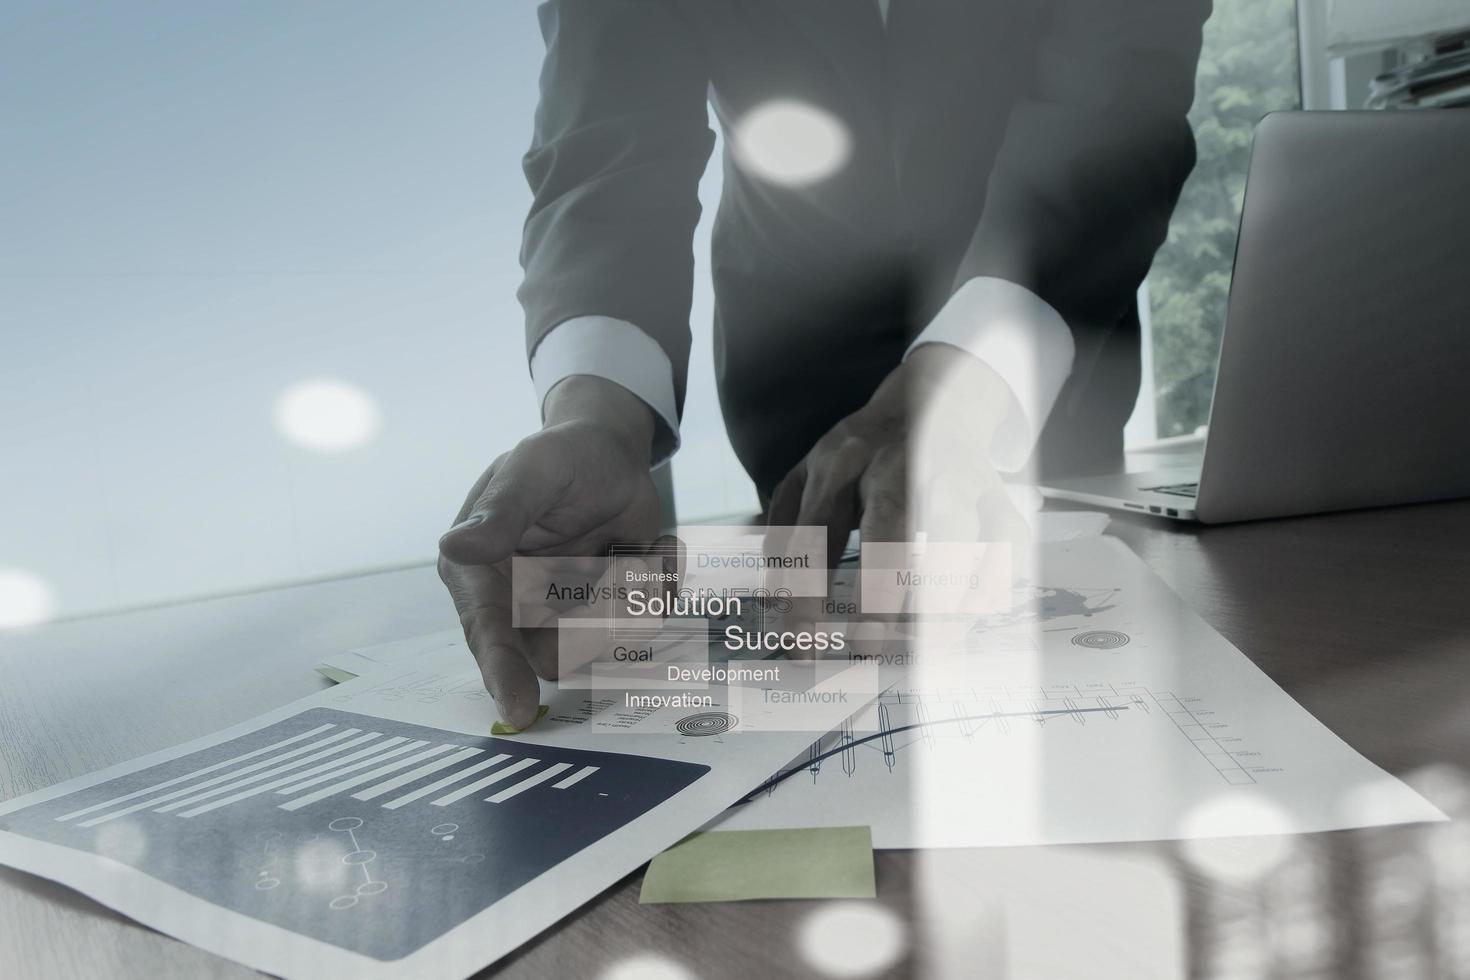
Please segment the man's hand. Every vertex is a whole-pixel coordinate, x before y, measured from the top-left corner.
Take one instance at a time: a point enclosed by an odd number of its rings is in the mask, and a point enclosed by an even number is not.
[[[648,469],[654,426],[652,413],[644,403],[614,383],[588,376],[574,376],[558,384],[547,397],[545,426],[492,463],[470,491],[452,529],[440,541],[439,572],[454,601],[468,643],[504,722],[521,729],[535,722],[539,701],[538,677],[553,679],[557,674],[557,629],[514,629],[511,624],[511,556],[516,555],[601,556],[612,542],[652,541],[658,531],[659,503]]]
[[[915,349],[883,382],[866,405],[834,426],[778,486],[771,500],[769,524],[827,526],[829,564],[835,569],[851,530],[859,527],[863,543],[914,541],[917,531],[933,542],[1024,541],[1026,525],[1009,500],[990,460],[991,443],[1009,408],[1010,389],[988,366],[964,351],[942,344],[926,344]]]

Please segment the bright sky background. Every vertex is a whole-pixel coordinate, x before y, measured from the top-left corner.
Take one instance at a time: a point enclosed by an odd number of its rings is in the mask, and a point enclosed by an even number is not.
[[[427,558],[477,472],[538,422],[525,366],[516,256],[528,196],[519,166],[530,136],[541,48],[532,0],[422,4],[339,0],[129,4],[6,0],[0,17],[0,291],[0,565],[45,583],[62,614]],[[711,386],[706,228],[697,243],[694,375],[676,480],[681,517],[753,508],[754,495],[728,450]],[[282,424],[282,406],[307,406],[303,425]],[[718,173],[705,181],[706,202],[718,196]]]

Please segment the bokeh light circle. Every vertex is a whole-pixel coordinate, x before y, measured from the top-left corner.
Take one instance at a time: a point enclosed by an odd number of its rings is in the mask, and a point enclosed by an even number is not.
[[[807,964],[822,975],[839,978],[857,978],[873,976],[890,968],[904,955],[907,944],[906,927],[893,912],[876,903],[841,902],[827,905],[810,915],[801,925],[797,946]]]
[[[810,104],[793,100],[778,100],[758,105],[738,121],[732,135],[732,149],[737,165],[754,176],[784,186],[804,186],[829,177],[846,164],[851,151],[851,138],[847,126],[829,112]]]
[[[336,379],[319,378],[301,381],[286,388],[277,398],[273,409],[276,428],[292,443],[317,452],[339,452],[360,448],[372,442],[381,430],[382,418],[375,400],[361,388]]]
[[[638,955],[614,964],[600,975],[599,980],[697,980],[694,974],[672,959],[656,954],[649,953]]]
[[[1181,830],[1183,856],[1195,867],[1218,880],[1244,883],[1259,879],[1281,865],[1289,855],[1294,845],[1292,821],[1284,811],[1263,799],[1243,793],[1231,793],[1216,797],[1192,809],[1185,817]]]
[[[56,614],[56,597],[53,589],[44,579],[24,569],[9,567],[0,567],[0,629],[12,629],[37,625],[48,621]]]

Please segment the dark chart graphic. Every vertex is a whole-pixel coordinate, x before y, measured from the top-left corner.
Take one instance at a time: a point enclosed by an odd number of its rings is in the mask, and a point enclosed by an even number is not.
[[[0,817],[0,829],[111,858],[217,905],[377,959],[399,959],[481,911],[524,884],[675,795],[710,770],[706,766],[631,755],[548,748],[501,739],[473,737],[325,708],[315,708],[239,738]]]
[[[676,730],[682,735],[699,737],[720,735],[729,731],[738,724],[738,719],[735,715],[724,712],[703,712],[680,719],[676,724]]]
[[[1119,649],[1125,646],[1131,641],[1131,637],[1126,633],[1114,630],[1103,630],[1099,629],[1085,631],[1077,633],[1071,637],[1070,641],[1072,645],[1087,649],[1100,650],[1112,650]]]
[[[977,628],[982,629],[1008,626],[1026,623],[1050,623],[1057,620],[1075,617],[1088,618],[1117,608],[1123,590],[1115,588],[1069,588],[1050,586],[1026,585],[1013,592],[1011,609],[1006,612],[982,618],[977,624]]]

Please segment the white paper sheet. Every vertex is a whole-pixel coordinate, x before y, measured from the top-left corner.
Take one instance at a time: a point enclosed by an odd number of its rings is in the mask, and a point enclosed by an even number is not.
[[[806,732],[745,731],[763,726],[758,699],[745,699],[739,732],[686,736],[689,708],[627,709],[610,697],[563,690],[549,697],[550,713],[533,731],[509,739],[488,736],[494,713],[463,641],[325,691],[210,736],[13,800],[0,807],[0,863],[60,881],[160,931],[259,969],[287,977],[462,977],[503,956],[725,808],[821,730],[838,724],[852,707],[818,702],[804,706]]]
[[[939,682],[899,663],[885,669],[895,688],[797,760],[803,770],[717,821],[722,830],[829,825],[840,819],[871,823],[876,847],[969,846],[1165,839],[1323,830],[1444,818],[1436,808],[1343,743],[1186,606],[1116,539],[1095,537],[1106,522],[1084,511],[1075,523],[1051,522],[1037,531],[1046,542],[1035,582],[1017,592],[1014,611],[978,624],[973,637],[982,649],[962,683]],[[373,663],[403,662],[427,650],[462,646],[455,630],[359,650]],[[851,569],[838,578],[837,591],[854,588]],[[861,739],[869,739],[813,763],[808,760]]]
[[[315,668],[330,680],[339,680],[341,675],[357,677],[385,667],[399,665],[430,654],[451,650],[464,649],[463,631],[458,627],[438,632],[380,643],[327,656]]]
[[[891,669],[894,688],[787,768],[799,770],[713,824],[723,830],[869,823],[877,848],[1051,844],[1267,834],[1445,819],[1436,808],[1341,741],[1189,609],[1117,539],[1097,538],[1044,547],[1034,583],[1018,592],[1014,610],[975,625],[963,676],[936,678],[923,660]]]

